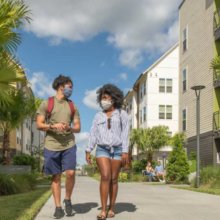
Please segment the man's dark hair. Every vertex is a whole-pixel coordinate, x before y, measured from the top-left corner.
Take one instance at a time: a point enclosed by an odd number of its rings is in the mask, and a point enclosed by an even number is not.
[[[70,83],[73,85],[72,80],[71,81],[70,77],[62,75],[60,75],[56,78],[55,79],[52,85],[52,86],[54,90],[59,90],[57,89],[61,86],[65,86],[63,85]]]
[[[110,96],[111,96],[112,100],[113,100],[113,104],[116,109],[118,109],[122,108],[124,96],[123,93],[119,88],[112,84],[106,84],[104,85],[100,88],[98,89],[97,94],[97,101],[99,104],[100,106],[102,95],[106,94]]]

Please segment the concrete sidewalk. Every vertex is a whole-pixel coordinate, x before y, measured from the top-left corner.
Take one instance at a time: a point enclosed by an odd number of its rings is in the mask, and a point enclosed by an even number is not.
[[[145,220],[149,219],[158,220],[164,219],[171,220],[220,220],[220,196],[211,195],[184,190],[174,189],[164,185],[151,185],[144,183],[120,183],[118,197],[116,207],[116,213],[115,220]],[[72,197],[72,201],[75,212],[74,216],[61,218],[63,219],[88,220],[95,219],[100,210],[99,191],[99,182],[88,177],[77,177],[74,192]],[[40,220],[53,219],[54,207],[53,197],[50,198],[35,219]],[[64,196],[64,187],[62,190],[62,196]]]

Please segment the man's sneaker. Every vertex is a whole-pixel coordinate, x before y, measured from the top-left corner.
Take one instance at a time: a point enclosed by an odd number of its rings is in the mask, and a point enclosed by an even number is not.
[[[68,216],[72,216],[73,214],[73,209],[72,205],[71,200],[64,199],[63,204],[64,202],[65,211],[67,215]]]
[[[63,217],[64,217],[65,214],[63,209],[60,207],[56,207],[55,211],[54,216],[55,219],[59,219]]]

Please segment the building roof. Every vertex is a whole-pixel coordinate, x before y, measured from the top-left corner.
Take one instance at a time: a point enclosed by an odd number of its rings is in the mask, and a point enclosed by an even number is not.
[[[174,45],[167,51],[155,62],[142,73],[140,74],[138,78],[135,82],[133,86],[133,90],[132,89],[128,91],[126,95],[125,94],[125,99],[129,96],[132,91],[135,90],[136,90],[137,86],[140,82],[140,81],[144,79],[145,76],[146,78],[147,73],[150,71],[159,63],[167,56],[176,49],[179,45],[177,42],[175,45]]]
[[[180,10],[185,1],[186,0],[182,0],[182,1],[178,8],[180,9],[178,10]]]
[[[150,71],[158,64],[166,57],[178,47],[180,45],[177,43],[173,46],[167,51],[156,61],[149,67],[144,71],[144,74],[148,73]]]

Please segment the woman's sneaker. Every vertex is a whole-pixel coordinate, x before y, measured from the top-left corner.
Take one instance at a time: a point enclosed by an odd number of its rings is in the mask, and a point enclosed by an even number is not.
[[[65,213],[66,211],[67,216],[72,216],[73,214],[73,209],[72,205],[71,200],[64,199],[63,204],[64,202]]]
[[[56,207],[55,211],[54,216],[55,219],[59,219],[63,217],[64,217],[65,214],[63,209],[60,207]]]

